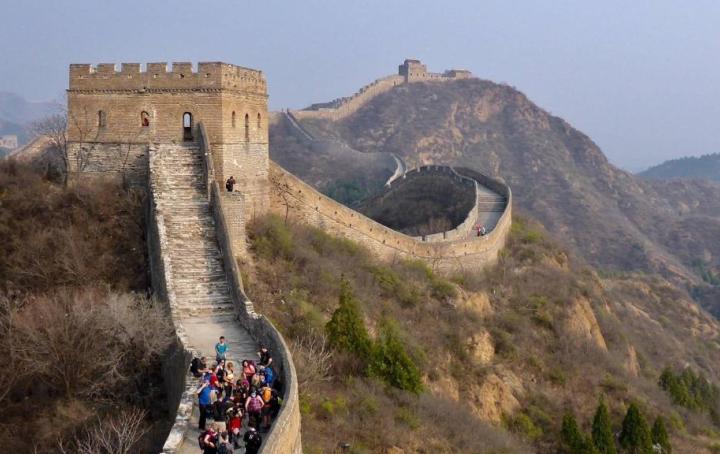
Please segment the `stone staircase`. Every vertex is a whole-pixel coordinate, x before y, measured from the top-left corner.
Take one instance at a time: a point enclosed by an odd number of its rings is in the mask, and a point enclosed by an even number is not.
[[[162,145],[156,149],[156,157],[152,170],[154,174],[152,179],[153,189],[158,207],[164,214],[165,227],[168,240],[167,251],[172,285],[176,298],[176,311],[181,316],[195,316],[209,314],[233,314],[233,307],[217,242],[215,227],[203,177],[203,157],[196,146]]]
[[[507,201],[505,197],[496,194],[490,195],[482,194],[478,196],[478,208],[480,212],[503,212],[507,204]]]

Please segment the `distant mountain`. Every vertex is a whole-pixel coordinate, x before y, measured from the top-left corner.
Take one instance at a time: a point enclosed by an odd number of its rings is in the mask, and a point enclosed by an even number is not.
[[[8,92],[0,92],[0,118],[9,122],[21,125],[25,125],[53,113],[57,112],[61,106],[56,102],[52,101],[29,101],[17,94]]]
[[[20,145],[27,143],[29,140],[29,128],[25,126],[6,120],[0,117],[0,136],[7,135],[14,135],[18,136],[18,141]]]
[[[640,176],[648,179],[670,179],[675,178],[704,179],[716,181],[720,181],[720,153],[714,153],[697,157],[686,157],[667,161],[655,166],[637,174]]]
[[[720,183],[690,180],[649,181],[614,167],[591,139],[560,118],[553,116],[530,101],[524,94],[509,86],[478,79],[451,82],[402,84],[376,96],[343,120],[303,119],[302,126],[317,137],[326,136],[360,151],[394,153],[404,159],[409,167],[432,163],[464,166],[506,180],[512,188],[516,207],[538,219],[567,246],[600,268],[627,271],[659,272],[693,284],[701,279],[697,264],[717,275],[720,269]],[[321,172],[322,160],[317,160],[313,172],[331,175],[335,172],[329,165]]]

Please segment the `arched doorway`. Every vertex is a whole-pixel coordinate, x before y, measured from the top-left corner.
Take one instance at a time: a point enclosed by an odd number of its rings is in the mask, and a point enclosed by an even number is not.
[[[193,123],[192,114],[189,112],[185,112],[182,119],[183,123],[183,140],[188,141],[193,141],[193,132],[192,134]]]

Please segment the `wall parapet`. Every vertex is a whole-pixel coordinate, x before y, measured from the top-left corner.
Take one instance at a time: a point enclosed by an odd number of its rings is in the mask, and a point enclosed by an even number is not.
[[[199,62],[196,70],[191,62],[174,62],[169,71],[167,61],[158,63],[147,63],[144,71],[140,63],[122,63],[118,71],[116,63],[102,63],[94,66],[89,64],[71,64],[69,68],[69,91],[119,90],[146,91],[150,90],[215,89],[240,89],[265,94],[267,90],[266,82],[262,71],[220,62]]]
[[[331,199],[276,164],[271,162],[270,172],[273,189],[271,208],[274,212],[284,215],[287,208],[290,219],[318,227],[330,233],[345,237],[361,243],[377,256],[385,260],[406,259],[421,259],[436,269],[447,271],[457,271],[467,269],[477,269],[495,261],[500,250],[504,245],[511,224],[512,200],[509,188],[506,208],[493,230],[485,236],[434,242],[424,242],[389,228]]]

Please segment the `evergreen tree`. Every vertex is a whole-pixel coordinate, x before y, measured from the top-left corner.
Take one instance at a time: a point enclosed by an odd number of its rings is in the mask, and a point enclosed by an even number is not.
[[[672,450],[663,417],[659,415],[656,419],[652,428],[652,440],[653,444],[658,445],[662,448],[662,454],[671,454]]]
[[[354,354],[365,363],[369,360],[371,351],[371,342],[363,320],[360,308],[358,303],[354,297],[348,281],[342,277],[340,285],[339,307],[334,312],[331,319],[326,325],[326,329],[330,345],[337,349],[346,351]]]
[[[563,418],[561,430],[561,440],[563,451],[568,454],[598,454],[598,452],[593,445],[591,439],[582,433],[573,414],[571,413],[566,413]]]
[[[592,424],[592,438],[594,445],[601,454],[615,454],[617,453],[608,409],[603,399],[601,399],[594,416]]]
[[[406,351],[396,327],[390,321],[386,320],[381,323],[379,338],[373,350],[369,371],[371,375],[380,378],[390,385],[416,394],[422,392],[422,376],[420,370]]]
[[[620,436],[620,444],[625,449],[628,454],[653,454],[652,442],[650,429],[645,418],[637,405],[633,403],[629,407],[622,424],[622,430]]]

